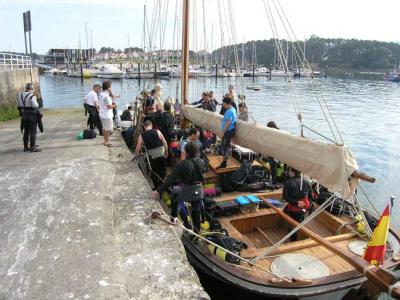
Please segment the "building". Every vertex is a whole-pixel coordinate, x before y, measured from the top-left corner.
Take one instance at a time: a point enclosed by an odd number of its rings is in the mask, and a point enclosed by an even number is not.
[[[81,61],[85,63],[89,61],[96,54],[96,50],[94,48],[90,49],[50,49],[47,53],[44,58],[44,63],[50,65],[64,65],[70,63],[78,63]]]

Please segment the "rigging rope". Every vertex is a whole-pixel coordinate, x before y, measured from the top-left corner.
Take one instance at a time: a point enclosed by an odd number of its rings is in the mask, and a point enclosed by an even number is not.
[[[313,79],[313,77],[306,74],[311,81],[312,89],[313,93],[317,100],[320,106],[326,120],[329,126],[333,136],[336,141],[336,136],[333,130],[330,122],[326,115],[325,108],[330,117],[334,127],[341,141],[341,144],[344,144],[344,141],[342,137],[339,129],[329,107],[323,94],[318,90],[319,93],[317,93],[315,82]],[[297,44],[303,57],[304,57],[304,61],[309,69],[312,70],[311,66],[310,66],[303,50],[300,45],[298,40],[288,19],[285,12],[282,7],[279,1],[272,0],[275,7],[278,13],[282,23],[290,39],[291,33],[292,35],[296,44]],[[294,47],[297,55],[301,58],[297,50],[297,47]],[[320,96],[322,98],[323,106],[320,100]],[[289,31],[286,26],[286,22],[290,30]],[[281,11],[282,15],[278,12]],[[283,14],[283,19],[282,17]]]
[[[295,92],[293,87],[292,82],[290,75],[288,71],[287,65],[282,54],[283,52],[279,39],[279,37],[276,26],[270,6],[268,1],[267,0],[268,6],[268,8],[265,0],[263,0],[264,8],[266,12],[269,24],[273,35],[276,48],[281,61],[282,62],[284,63],[285,73],[285,77],[288,84],[289,90],[291,97],[292,102],[296,115],[298,118],[300,124],[300,128],[301,130],[302,121],[303,121],[301,112],[300,111],[297,96]]]

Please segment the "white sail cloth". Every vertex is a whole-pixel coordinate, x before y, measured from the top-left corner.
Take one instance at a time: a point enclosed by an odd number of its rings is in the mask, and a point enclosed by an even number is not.
[[[317,141],[297,136],[284,131],[266,127],[258,124],[250,123],[239,120],[236,127],[234,142],[243,147],[249,148],[256,152],[273,157],[317,180],[324,186],[331,191],[340,193],[343,198],[348,198],[355,190],[358,180],[353,179],[349,181],[351,174],[358,169],[357,163],[350,150],[345,146],[339,146],[331,144],[327,144]],[[220,127],[222,117],[221,115],[186,105],[182,109],[185,118],[199,126],[215,133],[219,136],[222,136],[222,131]]]

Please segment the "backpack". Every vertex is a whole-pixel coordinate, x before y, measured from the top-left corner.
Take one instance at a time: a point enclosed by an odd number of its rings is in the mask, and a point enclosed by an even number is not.
[[[233,185],[232,187],[231,179],[229,174],[220,174],[218,178],[218,185],[221,187],[222,191],[227,193],[229,192],[233,192],[234,190]]]
[[[233,185],[237,187],[244,185],[247,181],[249,176],[252,172],[252,168],[251,163],[247,160],[243,160],[239,168],[231,174],[231,178],[230,178]]]
[[[83,139],[91,139],[96,138],[96,132],[94,130],[90,129],[85,129],[83,132]]]
[[[201,150],[200,153],[200,157],[203,161],[205,166],[205,172],[208,172],[209,170],[209,160],[207,156],[204,151]]]

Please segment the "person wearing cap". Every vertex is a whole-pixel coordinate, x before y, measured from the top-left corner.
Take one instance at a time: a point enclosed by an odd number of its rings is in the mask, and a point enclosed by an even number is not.
[[[39,118],[38,104],[37,99],[33,92],[34,88],[32,83],[27,83],[24,91],[19,94],[17,99],[18,109],[22,118],[21,121],[21,125],[23,132],[23,138],[24,152],[38,152],[42,151],[36,146],[36,137],[37,129]]]

